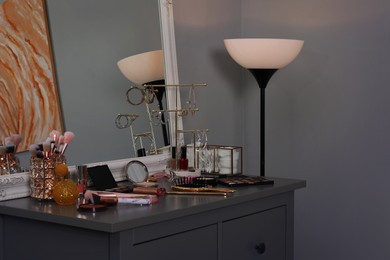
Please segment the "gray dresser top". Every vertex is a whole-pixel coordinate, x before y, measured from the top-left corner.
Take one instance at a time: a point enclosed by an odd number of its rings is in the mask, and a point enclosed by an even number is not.
[[[225,197],[221,196],[173,195],[167,195],[159,198],[158,202],[149,206],[129,205],[118,205],[113,207],[109,207],[106,211],[93,213],[77,211],[76,206],[60,206],[53,202],[41,202],[31,198],[24,198],[0,202],[0,214],[37,220],[106,232],[116,232],[140,226],[147,225],[188,215],[195,214],[218,208],[226,207],[249,201],[263,198],[295,190],[306,186],[306,182],[302,180],[298,180],[277,178],[270,178],[276,182],[272,185],[262,185],[239,187],[235,187],[236,191],[232,196]]]

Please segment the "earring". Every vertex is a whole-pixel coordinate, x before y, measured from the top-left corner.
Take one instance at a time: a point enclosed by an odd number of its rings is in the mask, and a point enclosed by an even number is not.
[[[144,96],[144,101],[148,104],[150,104],[154,102],[155,95],[155,91],[153,87],[145,87]]]
[[[133,105],[139,105],[145,101],[145,94],[144,90],[135,86],[131,86],[126,93],[126,97],[128,102]],[[133,90],[132,96],[133,94],[133,100],[130,95]],[[138,94],[139,98],[137,98],[137,94]],[[137,93],[138,91],[140,93]]]
[[[120,129],[128,128],[139,115],[135,114],[118,114],[115,120],[115,125]],[[122,119],[125,119],[123,122]]]
[[[194,84],[193,84],[189,91],[189,110],[191,111],[192,115],[194,115],[196,111],[195,109],[196,109],[195,91],[195,89]]]

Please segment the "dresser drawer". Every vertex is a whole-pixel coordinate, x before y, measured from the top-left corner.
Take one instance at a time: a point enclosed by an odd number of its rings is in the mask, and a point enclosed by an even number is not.
[[[243,259],[247,260],[256,259],[286,260],[286,207],[282,206],[276,208],[238,218],[224,222],[223,223],[222,234],[223,258],[224,260],[235,259]]]
[[[131,259],[161,259],[180,260],[184,259],[189,260],[214,260],[218,258],[218,239],[217,224],[208,226],[187,231],[171,235],[134,245]]]

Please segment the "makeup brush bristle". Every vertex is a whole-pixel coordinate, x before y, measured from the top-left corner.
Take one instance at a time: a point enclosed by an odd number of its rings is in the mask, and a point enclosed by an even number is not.
[[[29,146],[29,151],[32,157],[33,155],[33,157],[36,156],[39,149],[38,145],[37,144],[33,144]]]
[[[68,131],[64,133],[64,138],[63,142],[64,144],[61,151],[61,154],[65,154],[64,153],[69,143],[72,142],[72,141],[74,137],[74,133],[69,131]]]
[[[51,143],[47,141],[43,143],[43,151],[48,152],[50,151],[51,147]]]
[[[0,145],[0,156],[1,156],[5,155],[6,151],[6,146]]]
[[[53,137],[54,142],[55,140],[56,142],[61,134],[60,131],[56,130],[52,130],[49,135],[52,139]]]
[[[18,146],[22,140],[24,138],[19,134],[14,134],[10,136],[11,140],[15,145],[16,146]]]
[[[11,137],[9,136],[7,137],[5,137],[4,140],[4,144],[6,145],[10,143],[13,143]]]
[[[74,137],[74,133],[69,131],[68,131],[64,133],[64,142],[65,144],[69,144],[73,139]]]

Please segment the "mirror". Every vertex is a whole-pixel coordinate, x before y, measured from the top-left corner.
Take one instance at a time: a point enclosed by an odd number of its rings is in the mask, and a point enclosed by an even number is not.
[[[147,180],[149,173],[148,175],[148,170],[146,166],[141,162],[136,160],[132,160],[127,164],[125,172],[128,180],[132,182],[133,183],[139,183],[144,182]]]
[[[45,0],[46,4],[59,92],[65,129],[73,132],[77,135],[67,151],[68,164],[83,164],[91,162],[113,160],[124,158],[134,157],[129,131],[125,129],[118,129],[115,125],[115,118],[117,114],[137,114],[142,115],[133,127],[140,126],[140,130],[134,130],[142,132],[141,121],[147,122],[145,106],[131,106],[126,100],[126,92],[132,84],[121,73],[117,66],[119,60],[135,54],[154,50],[163,49],[164,53],[166,84],[177,83],[177,79],[173,25],[173,20],[170,1],[162,0],[115,0],[111,1],[101,0]],[[171,101],[175,96],[167,89],[168,109],[173,106]],[[162,146],[162,137],[156,136],[157,146]],[[175,127],[170,127],[171,132]]]

